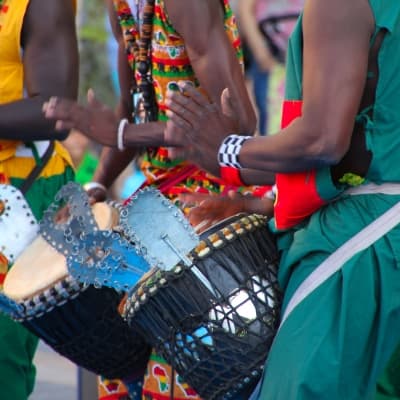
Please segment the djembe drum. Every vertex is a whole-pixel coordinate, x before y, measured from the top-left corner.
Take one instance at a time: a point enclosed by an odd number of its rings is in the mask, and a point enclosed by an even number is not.
[[[4,294],[16,304],[17,312],[13,314],[12,318],[19,321],[56,351],[78,365],[108,378],[127,378],[136,371],[144,368],[147,361],[150,349],[137,331],[128,326],[119,313],[118,308],[124,293],[107,287],[96,288],[95,286],[81,283],[69,274],[66,261],[68,234],[66,237],[65,248],[62,240],[52,245],[42,235],[38,235],[16,260],[4,281]],[[101,231],[111,231],[118,222],[118,211],[109,203],[97,203],[90,210],[94,214],[86,219],[79,217],[68,229],[81,222],[90,225]],[[76,186],[66,185],[64,190],[73,192],[79,205],[88,201],[80,191],[76,192]],[[49,218],[54,218],[51,212]]]
[[[124,315],[131,327],[139,327],[143,335],[186,381],[206,400],[231,398],[239,392],[249,391],[259,378],[271,344],[278,327],[281,295],[276,278],[278,255],[273,236],[267,226],[266,218],[256,215],[239,215],[223,221],[202,234],[200,243],[187,257],[190,262],[180,262],[169,271],[153,268],[131,291],[124,308]]]

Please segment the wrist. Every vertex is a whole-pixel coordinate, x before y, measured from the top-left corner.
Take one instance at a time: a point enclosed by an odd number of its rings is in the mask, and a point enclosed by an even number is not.
[[[246,141],[253,136],[242,136],[233,134],[226,137],[221,144],[218,153],[218,162],[221,167],[232,167],[237,169],[241,169],[242,167],[239,161],[239,155],[243,145]]]

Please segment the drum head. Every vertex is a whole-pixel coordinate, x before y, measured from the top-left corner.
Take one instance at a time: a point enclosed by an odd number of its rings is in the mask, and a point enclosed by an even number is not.
[[[15,301],[20,301],[28,299],[36,295],[53,286],[54,284],[67,277],[68,271],[64,255],[56,250],[44,239],[40,236],[37,236],[21,255],[17,259],[10,271],[8,273],[4,282],[4,293],[9,297]],[[106,203],[97,203],[92,206],[92,211],[100,230],[105,230],[110,229],[118,223],[118,214],[117,210]]]

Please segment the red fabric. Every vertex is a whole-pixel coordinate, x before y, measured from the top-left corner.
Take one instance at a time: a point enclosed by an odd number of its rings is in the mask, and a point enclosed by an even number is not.
[[[321,207],[327,202],[318,195],[316,184],[316,170],[298,173],[284,174],[276,174],[277,196],[274,211],[275,221],[277,229],[287,229],[292,227],[299,223]],[[302,108],[302,100],[284,101],[281,125],[283,129],[296,118],[301,116]]]
[[[267,185],[265,186],[256,186],[254,187],[253,196],[258,197],[264,197],[268,191],[269,191],[273,188],[272,187],[271,185]]]
[[[242,182],[239,169],[233,167],[229,167],[225,166],[226,167],[220,167],[220,173],[222,180],[226,183],[240,187],[240,186],[244,186],[244,183]]]

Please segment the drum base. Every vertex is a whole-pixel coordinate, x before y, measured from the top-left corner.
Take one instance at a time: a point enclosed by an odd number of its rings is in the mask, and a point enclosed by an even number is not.
[[[75,298],[70,300],[61,307],[57,307],[39,317],[24,321],[23,324],[57,352],[78,365],[92,372],[110,379],[131,377],[135,372],[144,372],[151,349],[137,332],[125,322],[117,310],[123,296],[112,289],[105,288],[99,289],[90,286]]]
[[[272,233],[268,230],[266,218],[258,216],[238,216],[216,226],[202,234],[200,244],[188,255],[193,264],[189,266],[179,264],[170,271],[155,270],[141,284],[136,287],[126,303],[125,314],[129,323],[135,324],[159,353],[172,365],[179,374],[203,399],[210,400],[232,399],[238,394],[250,392],[261,375],[265,360],[279,324],[281,294],[276,277],[279,256]]]

